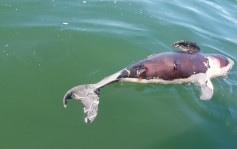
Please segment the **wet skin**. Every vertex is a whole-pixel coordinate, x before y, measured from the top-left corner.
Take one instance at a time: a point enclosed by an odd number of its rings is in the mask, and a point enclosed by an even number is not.
[[[206,72],[209,67],[208,60],[202,53],[198,51],[193,53],[190,53],[182,51],[171,51],[173,52],[169,52],[158,54],[156,54],[146,59],[140,61],[126,68],[126,69],[130,71],[130,74],[123,72],[124,76],[122,77],[132,78],[151,79],[155,79],[157,78],[165,80],[171,80],[183,78],[187,78],[194,74],[202,73],[206,73]],[[219,55],[213,55],[213,57],[218,58],[216,59],[220,60],[221,66],[224,66],[228,65],[228,60],[225,58]]]
[[[150,79],[157,78],[167,80],[172,80],[182,78],[187,78],[194,74],[199,73],[204,73],[207,71],[208,67],[208,60],[199,52],[193,53],[189,53],[181,51],[171,51],[173,52],[169,52],[158,54],[156,54],[150,57],[132,65],[126,68],[130,71],[130,75],[127,77],[133,78]]]

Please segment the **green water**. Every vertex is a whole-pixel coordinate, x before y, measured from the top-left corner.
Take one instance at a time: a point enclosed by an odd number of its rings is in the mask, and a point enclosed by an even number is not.
[[[134,62],[144,58],[154,53],[175,50],[177,49],[169,47],[173,42],[184,39],[198,43],[204,53],[217,53],[232,58],[237,64],[237,40],[236,28],[237,24],[237,0],[200,0],[194,1],[168,0],[121,1],[97,0],[99,1],[84,0],[1,0],[0,5],[0,100],[0,149],[7,149],[93,149],[171,149],[184,148],[202,149],[206,148],[213,149],[235,149],[237,145],[237,69],[235,65],[228,77],[213,79],[215,90],[212,101],[200,101],[198,88],[192,85],[149,85],[129,83],[115,83],[101,89],[101,97],[98,116],[93,124],[84,124],[84,117],[81,104],[75,101],[70,101],[67,109],[63,108],[62,99],[66,91],[72,87],[81,84],[95,83],[105,77],[112,74]]]

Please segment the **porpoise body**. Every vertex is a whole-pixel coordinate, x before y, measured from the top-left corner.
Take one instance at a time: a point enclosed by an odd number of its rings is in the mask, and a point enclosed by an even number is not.
[[[205,100],[209,100],[212,98],[214,89],[211,79],[217,77],[225,77],[233,67],[234,63],[231,59],[221,55],[215,54],[205,54],[201,53],[200,49],[197,44],[189,41],[182,40],[174,43],[173,42],[172,46],[177,47],[181,49],[181,51],[175,51],[160,53],[155,54],[145,59],[131,65],[110,76],[103,79],[96,84],[92,84],[80,85],[73,88],[68,91],[65,95],[63,101],[64,106],[66,107],[68,99],[73,99],[81,101],[84,108],[85,118],[85,122],[89,123],[93,122],[97,115],[98,111],[100,88],[101,88],[111,83],[120,81],[121,82],[151,83],[170,84],[193,83],[199,86],[201,95],[199,99]]]

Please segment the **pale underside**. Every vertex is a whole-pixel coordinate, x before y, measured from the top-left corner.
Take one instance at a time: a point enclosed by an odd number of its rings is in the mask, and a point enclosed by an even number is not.
[[[206,73],[198,73],[200,74],[195,74],[191,76],[188,78],[184,78],[172,80],[165,80],[157,78],[153,79],[148,79],[150,80],[145,79],[135,78],[123,78],[118,81],[123,82],[127,82],[144,83],[149,83],[166,84],[178,84],[189,83],[193,83],[199,86],[200,88],[201,94],[200,99],[205,100],[210,100],[213,94],[213,89],[214,89],[212,84],[210,80],[210,78],[208,78]]]

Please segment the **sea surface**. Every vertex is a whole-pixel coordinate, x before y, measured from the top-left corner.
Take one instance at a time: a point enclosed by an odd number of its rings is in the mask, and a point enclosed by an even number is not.
[[[237,0],[122,0],[0,0],[0,141],[0,149],[7,149],[191,149],[237,149],[237,143]],[[199,88],[192,84],[174,85],[123,83],[114,83],[101,89],[99,113],[93,124],[84,124],[84,115],[81,103],[73,100],[68,102],[68,108],[64,109],[62,99],[68,89],[81,84],[95,83],[129,65],[154,53],[180,50],[169,45],[180,40],[189,40],[197,43],[203,53],[215,53],[224,55],[234,60],[235,64],[227,78],[216,78],[212,80],[215,88],[212,100],[208,101],[200,101]]]

